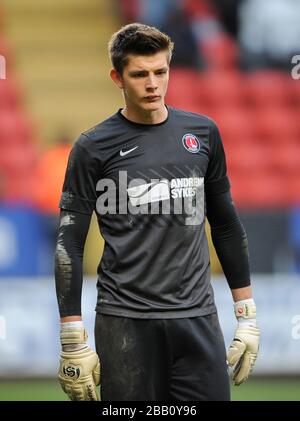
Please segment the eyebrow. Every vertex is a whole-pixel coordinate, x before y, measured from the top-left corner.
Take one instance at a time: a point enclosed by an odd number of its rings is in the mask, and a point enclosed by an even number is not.
[[[149,71],[144,69],[137,69],[135,70],[129,71],[129,75],[133,75],[138,73],[147,74],[149,73]],[[169,69],[166,66],[155,70],[153,71],[155,72],[166,71]]]

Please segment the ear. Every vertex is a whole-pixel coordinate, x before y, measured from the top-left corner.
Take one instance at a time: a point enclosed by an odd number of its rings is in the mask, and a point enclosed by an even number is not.
[[[121,89],[123,89],[123,79],[121,75],[115,70],[117,69],[112,68],[110,72],[110,76],[114,83]]]

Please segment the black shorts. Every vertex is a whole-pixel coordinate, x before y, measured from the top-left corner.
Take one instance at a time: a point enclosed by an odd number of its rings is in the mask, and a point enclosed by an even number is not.
[[[96,314],[95,335],[96,349],[100,359],[101,367],[101,397],[103,401],[195,401],[216,400],[225,401],[230,400],[229,376],[227,370],[225,346],[217,314],[192,318],[170,319],[136,319]]]

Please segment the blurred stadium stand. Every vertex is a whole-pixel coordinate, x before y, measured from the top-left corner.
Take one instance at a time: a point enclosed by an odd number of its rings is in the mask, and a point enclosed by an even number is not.
[[[169,105],[208,115],[216,121],[220,129],[226,152],[234,199],[242,214],[252,211],[257,215],[259,209],[287,212],[300,202],[300,96],[299,81],[293,80],[288,72],[276,69],[261,69],[251,72],[242,72],[239,66],[239,41],[227,31],[222,22],[224,12],[222,2],[203,0],[184,0],[152,2],[141,0],[123,0],[111,2],[92,0],[88,4],[79,0],[45,1],[38,3],[32,0],[20,3],[16,0],[5,0],[3,4],[0,52],[7,58],[9,77],[1,82],[0,99],[0,138],[1,194],[5,201],[30,205],[44,213],[54,215],[63,176],[63,161],[44,178],[47,161],[46,156],[52,154],[61,132],[66,133],[72,141],[84,130],[114,112],[120,105],[119,94],[108,80],[109,65],[106,45],[110,35],[121,23],[142,18],[147,23],[165,26],[171,10],[182,13],[198,41],[198,53],[203,64],[203,70],[193,68],[189,59],[186,66],[173,65],[167,98]],[[102,245],[93,222],[87,246],[85,268],[88,273],[95,273],[98,256],[91,259],[89,251]],[[218,272],[220,268],[213,253],[212,268]],[[182,51],[191,56],[190,46],[186,45]],[[261,269],[254,264],[252,270],[257,272]],[[48,191],[41,187],[48,184]],[[256,229],[260,231],[260,219]]]
[[[54,226],[52,216],[58,213],[57,205],[64,175],[62,159],[66,162],[67,150],[65,156],[49,166],[50,155],[54,155],[54,150],[61,134],[65,132],[73,141],[82,132],[115,111],[119,103],[118,93],[108,84],[109,63],[106,46],[108,37],[116,28],[117,23],[112,10],[112,5],[106,1],[92,0],[87,3],[80,0],[62,0],[37,2],[33,0],[22,2],[15,0],[2,1],[0,40],[0,52],[7,60],[7,79],[0,81],[0,187],[2,201],[18,207],[27,206],[29,211],[40,213],[50,225],[48,232],[50,250],[49,261],[52,265]],[[94,273],[97,265],[96,261],[102,251],[102,244],[93,219],[85,256],[85,269],[87,273]],[[7,273],[13,274],[14,261],[10,270],[6,269]],[[48,265],[48,274],[52,273],[52,266]],[[97,249],[98,253],[88,253],[93,249]]]
[[[5,13],[4,25],[5,35],[12,47],[10,53],[14,55],[14,68],[22,79],[22,85],[26,93],[26,106],[37,124],[39,136],[42,142],[50,143],[54,141],[57,135],[57,131],[62,128],[68,130],[73,139],[84,129],[88,128],[108,115],[107,109],[114,109],[117,99],[117,94],[107,82],[109,63],[107,55],[107,40],[112,31],[116,29],[116,22],[112,12],[111,2],[100,0],[91,0],[87,2],[79,0],[46,0],[39,2],[28,0],[21,2],[17,0],[3,0],[3,5]]]

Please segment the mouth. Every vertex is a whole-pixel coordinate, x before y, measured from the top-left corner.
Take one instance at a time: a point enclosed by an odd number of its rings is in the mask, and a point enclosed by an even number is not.
[[[152,95],[145,97],[146,101],[150,102],[154,102],[160,99],[160,96],[158,95]]]

